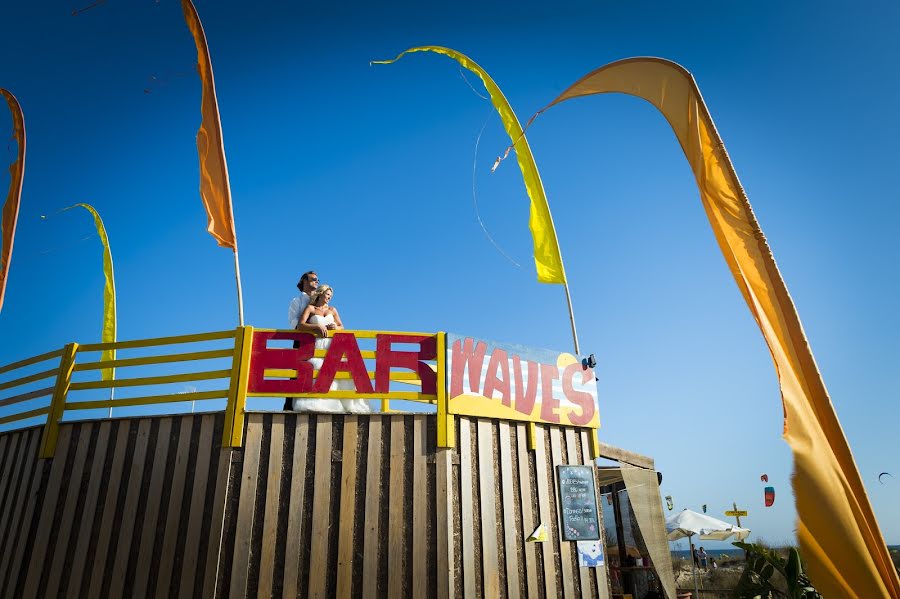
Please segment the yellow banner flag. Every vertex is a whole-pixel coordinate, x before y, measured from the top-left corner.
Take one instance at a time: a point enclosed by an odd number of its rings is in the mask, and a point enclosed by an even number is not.
[[[452,49],[436,46],[421,46],[406,50],[392,60],[372,61],[372,64],[390,64],[397,61],[406,54],[416,52],[432,52],[445,55],[455,60],[462,66],[474,73],[481,79],[516,151],[517,158],[530,202],[529,226],[533,237],[534,255],[538,281],[543,283],[566,284],[566,277],[551,213],[537,167],[522,128],[512,108],[499,88],[486,71],[468,57]]]
[[[12,115],[14,134],[17,144],[17,158],[9,167],[11,179],[7,197],[3,207],[0,219],[0,311],[3,305],[13,247],[24,176],[26,142],[23,112],[15,96],[7,90],[0,88],[0,93],[6,100]]]
[[[212,68],[205,36],[197,11],[190,0],[182,0],[182,8],[186,22],[194,39],[198,55],[198,67],[202,85],[201,111],[202,119],[197,136],[197,142],[200,164],[200,193],[208,215],[208,231],[216,240],[220,246],[228,247],[236,251],[237,247],[229,180]]]
[[[571,98],[613,92],[629,94],[650,102],[664,115],[674,131],[694,173],[704,208],[726,261],[769,346],[779,379],[784,409],[784,438],[793,450],[795,469],[792,480],[798,515],[797,534],[812,582],[825,597],[900,597],[900,580],[895,570],[846,439],[814,359],[794,305],[715,126],[691,74],[673,62],[652,58],[632,58],[611,63],[582,77],[540,112]]]
[[[84,203],[79,203],[61,210],[65,211],[80,207],[84,208],[92,215],[97,232],[103,247],[103,268],[105,280],[104,291],[104,303],[101,339],[101,343],[112,343],[116,341],[117,332],[115,284],[112,257],[107,234],[103,222],[98,213],[91,205]],[[101,380],[114,380],[115,368],[103,368],[101,372]],[[101,361],[115,360],[116,354],[115,349],[109,349],[101,352]]]

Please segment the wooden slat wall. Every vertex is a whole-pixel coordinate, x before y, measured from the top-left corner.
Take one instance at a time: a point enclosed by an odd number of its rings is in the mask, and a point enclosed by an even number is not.
[[[37,460],[37,445],[41,432],[40,426],[3,435],[9,452],[0,462],[0,473],[10,457],[16,456],[9,476],[0,481],[0,597],[179,596],[209,596],[211,589],[202,588],[207,561],[198,558],[198,548],[215,545],[214,557],[218,559],[218,541],[210,533],[224,513],[214,505],[223,418],[221,414],[199,414],[61,424],[56,456],[51,460]]]
[[[454,558],[463,565],[450,586],[462,597],[532,598],[537,597],[609,597],[604,569],[579,568],[575,543],[561,540],[557,510],[556,466],[560,464],[591,464],[587,434],[552,426],[537,426],[537,446],[534,451],[527,450],[526,425],[492,420],[459,418],[456,429],[459,452],[459,476],[453,479],[452,496],[460,513],[461,554]],[[541,521],[547,529],[548,539],[543,543],[525,543],[525,539]]]
[[[436,450],[436,423],[433,414],[326,415],[249,413],[245,421],[245,446],[239,450],[221,449],[222,414],[182,415],[62,424],[55,459],[36,459],[40,427],[0,434],[0,597],[332,597],[609,597],[605,570],[579,568],[574,544],[560,541],[556,502],[556,464],[590,464],[587,432],[538,426],[536,451],[528,451],[525,424],[458,417],[456,450]],[[523,542],[540,521],[548,528],[547,543]]]
[[[233,465],[240,488],[229,491],[223,554],[234,553],[233,561],[222,560],[218,597],[338,597],[357,596],[415,598],[437,595],[437,516],[435,460],[436,422],[432,415],[330,415],[249,413],[246,420],[246,440],[242,458]]]

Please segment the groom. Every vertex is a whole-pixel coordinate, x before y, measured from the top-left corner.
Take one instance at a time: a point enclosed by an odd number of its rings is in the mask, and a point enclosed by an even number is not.
[[[315,327],[303,323],[299,323],[299,319],[310,302],[310,294],[319,286],[319,280],[315,271],[308,271],[302,275],[296,287],[300,290],[298,297],[293,298],[289,306],[289,311],[288,316],[290,329],[317,331],[319,327]]]

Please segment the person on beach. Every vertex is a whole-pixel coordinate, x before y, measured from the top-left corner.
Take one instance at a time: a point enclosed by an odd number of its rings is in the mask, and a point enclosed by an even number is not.
[[[310,302],[300,317],[299,324],[304,324],[320,327],[325,327],[325,330],[342,330],[344,327],[337,309],[329,304],[333,296],[333,289],[328,285],[322,284],[310,295]],[[339,412],[362,413],[370,413],[371,409],[367,400],[363,399],[315,399],[293,398],[292,407],[294,411],[335,413]],[[354,380],[337,379],[331,383],[330,390],[356,390]],[[316,339],[315,346],[317,350],[327,350],[330,346],[332,340],[323,334],[322,338]],[[315,370],[321,369],[324,359],[314,357],[309,360]]]
[[[289,305],[288,319],[290,328],[297,330],[304,330],[315,333],[321,333],[318,327],[301,323],[300,318],[306,308],[310,302],[310,294],[318,288],[319,284],[319,280],[315,271],[307,271],[301,277],[297,285],[300,292],[298,296],[292,299]]]
[[[704,571],[708,570],[708,556],[703,547],[701,546],[698,553],[699,558],[701,567]]]
[[[697,549],[691,542],[691,552],[694,564],[695,567],[699,568],[699,554]]]

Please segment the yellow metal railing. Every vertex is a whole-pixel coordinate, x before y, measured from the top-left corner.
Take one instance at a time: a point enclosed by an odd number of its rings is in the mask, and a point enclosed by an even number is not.
[[[0,397],[0,408],[21,404],[25,402],[53,395],[59,368],[53,368],[17,378],[0,383],[0,392],[27,386],[38,381],[48,380],[47,386],[6,396]],[[27,368],[31,366],[59,358],[63,355],[64,350],[60,349],[22,360],[0,367],[0,375]],[[0,416],[0,425],[8,424],[45,415],[49,413],[51,407],[47,406],[36,409],[20,411],[15,411],[5,416]]]
[[[376,349],[358,349],[361,359],[376,364],[375,369],[365,368],[370,382],[381,376],[394,383],[410,386],[412,390],[383,389],[377,392],[365,393],[343,389],[303,393],[257,392],[248,389],[255,333],[291,334],[296,332],[261,329],[245,326],[235,330],[110,343],[81,344],[71,343],[61,349],[0,367],[0,375],[31,368],[40,363],[58,359],[55,366],[0,383],[0,408],[49,397],[49,405],[35,409],[15,411],[0,417],[0,426],[46,415],[40,446],[40,457],[49,458],[54,455],[61,421],[66,413],[91,410],[120,408],[221,399],[226,400],[222,446],[239,448],[243,443],[243,425],[248,397],[302,397],[306,399],[352,399],[379,400],[382,412],[391,412],[390,401],[403,400],[436,405],[438,417],[438,445],[444,447],[453,446],[453,416],[448,412],[445,379],[445,334],[373,331],[331,331],[330,336],[339,333],[353,336],[358,343],[377,343],[379,336],[390,335],[394,343],[435,340],[435,355],[423,362],[435,373],[435,393],[424,393],[419,372],[395,371],[389,366],[379,365]],[[137,370],[230,359],[226,368],[133,375]],[[171,386],[158,393],[159,386],[217,380],[228,381],[220,389],[171,392]],[[178,345],[233,340],[230,347],[183,352]],[[287,368],[265,368],[263,377],[289,379],[297,376],[297,371]],[[161,348],[169,346],[167,353],[122,358],[122,350],[143,350]],[[153,392],[130,397],[112,397],[117,390],[150,387]],[[89,360],[89,354],[115,348],[119,357],[113,360]],[[46,380],[46,386],[3,397],[3,391],[37,385]],[[115,368],[115,379],[103,380],[100,371]],[[335,379],[351,379],[351,372],[336,372]],[[324,358],[328,350],[316,349],[313,357]],[[109,392],[109,399],[95,399],[98,392]],[[86,393],[94,396],[87,399],[75,397]]]

